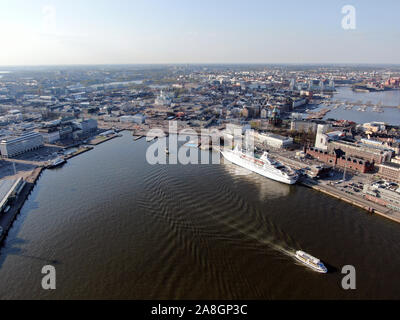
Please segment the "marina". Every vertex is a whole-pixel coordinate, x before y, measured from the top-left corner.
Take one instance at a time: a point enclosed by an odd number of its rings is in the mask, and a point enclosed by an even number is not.
[[[323,100],[317,108],[313,109],[310,118],[317,119],[326,119],[331,118],[340,120],[345,119],[359,123],[375,121],[385,122],[394,125],[400,123],[400,90],[395,90],[389,91],[364,93],[354,92],[348,87],[339,87],[336,94],[329,100]]]

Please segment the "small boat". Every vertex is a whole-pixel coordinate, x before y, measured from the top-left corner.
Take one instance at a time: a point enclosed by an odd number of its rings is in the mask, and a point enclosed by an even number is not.
[[[317,272],[322,273],[326,273],[329,271],[328,270],[322,262],[318,259],[302,251],[297,251],[295,257],[295,258],[303,264],[307,266]]]
[[[10,209],[11,207],[9,205],[5,208],[4,213],[7,213]]]
[[[170,152],[168,148],[166,148],[165,151],[166,154],[169,154]]]
[[[62,165],[63,164],[67,162],[65,159],[61,158],[56,158],[56,159],[52,161],[49,167],[50,168],[55,168]]]

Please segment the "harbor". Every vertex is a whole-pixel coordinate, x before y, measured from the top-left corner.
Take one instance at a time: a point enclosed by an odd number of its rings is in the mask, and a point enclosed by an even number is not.
[[[345,192],[335,187],[335,184],[329,181],[312,179],[306,176],[302,176],[297,183],[299,184],[325,194],[363,209],[370,214],[375,214],[391,220],[400,224],[400,212],[388,208],[363,198],[359,195],[356,196]],[[315,164],[304,162],[288,157],[289,152],[272,152],[273,157],[285,165],[297,170],[304,170],[309,166],[315,165]],[[342,181],[343,173],[340,173],[341,177],[335,182]],[[351,184],[351,179],[347,182]],[[348,176],[352,175],[349,171]]]
[[[323,193],[345,202],[363,209],[370,214],[375,214],[398,223],[400,223],[400,213],[393,210],[367,200],[357,197],[341,192],[334,188],[330,186],[321,184],[317,184],[313,181],[308,180],[310,179],[303,178],[300,182],[300,184],[307,187]]]
[[[21,189],[12,196],[12,201],[11,203],[8,194],[6,199],[2,199],[9,203],[7,213],[4,209],[0,215],[0,226],[2,231],[0,235],[0,247],[3,243],[3,242],[7,236],[9,230],[20,211],[26,200],[29,196],[43,171],[43,167],[34,169],[30,176],[27,177],[26,181],[24,181]]]
[[[313,105],[308,115],[304,115],[313,119],[326,119],[331,118],[340,120],[344,119],[358,123],[377,121],[395,125],[399,124],[400,104],[400,90],[395,90],[379,92],[372,92],[364,93],[352,91],[350,87],[338,87],[334,96],[330,99],[324,99]]]
[[[2,202],[0,213],[0,247],[6,238],[9,230],[11,228],[21,209],[31,193],[42,173],[46,169],[54,167],[53,162],[46,162],[44,163],[40,163],[38,167],[36,167],[27,175],[25,175],[14,180],[2,180],[2,183],[7,183],[11,186],[7,187],[9,188],[13,187],[7,182],[13,182],[18,183],[18,190],[9,189],[11,190],[4,192]],[[77,150],[59,158],[63,163],[70,159],[76,157],[93,149],[95,147],[89,146],[80,146]],[[15,163],[30,164],[34,166],[39,164],[32,161],[3,159],[12,162],[15,169]],[[112,136],[107,139],[107,141],[115,138],[118,136]],[[122,135],[118,135],[119,138]]]
[[[390,220],[367,214],[362,209],[335,198],[298,185],[291,186],[276,182],[256,174],[244,175],[233,165],[224,162],[219,165],[192,165],[150,166],[144,158],[149,144],[144,138],[133,142],[131,133],[125,131],[122,137],[100,145],[74,159],[59,170],[44,170],[9,231],[0,253],[0,295],[4,298],[100,298],[211,298],[242,298],[267,299],[273,295],[276,299],[315,298],[337,299],[388,298],[397,294],[398,282],[396,276],[398,261],[397,248],[387,244],[399,242],[398,225]],[[292,253],[302,250],[324,261],[330,272],[324,276],[294,262]],[[44,264],[55,264],[62,284],[52,293],[40,288],[40,270]],[[356,267],[360,289],[350,294],[340,289],[341,267],[350,263]],[[110,290],[111,285],[123,281],[118,292]],[[380,252],[381,259],[376,260],[371,251]],[[37,277],[26,270],[39,270]],[[395,259],[391,265],[384,263],[389,259]],[[286,290],[294,283],[298,284],[292,290]],[[127,266],[127,270],[120,268],[121,264]],[[276,279],[282,279],[277,287]],[[371,279],[370,273],[378,275]],[[19,287],[13,286],[17,280]]]

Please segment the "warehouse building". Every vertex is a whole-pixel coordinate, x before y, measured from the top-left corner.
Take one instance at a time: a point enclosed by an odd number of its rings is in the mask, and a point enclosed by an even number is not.
[[[30,132],[22,135],[18,137],[13,137],[5,138],[0,141],[0,147],[1,155],[7,158],[11,158],[24,153],[30,151],[40,148],[44,145],[44,141],[42,135],[36,132]]]

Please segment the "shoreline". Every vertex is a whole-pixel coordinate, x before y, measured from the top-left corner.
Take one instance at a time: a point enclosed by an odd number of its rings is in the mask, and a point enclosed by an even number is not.
[[[44,167],[36,167],[32,172],[30,176],[26,179],[26,183],[20,194],[16,198],[16,199],[12,204],[9,211],[7,213],[3,213],[0,218],[0,224],[3,229],[3,231],[0,237],[0,249],[7,237],[8,233],[20,212],[24,204],[33,190],[42,173],[46,168]]]
[[[298,183],[308,188],[318,191],[345,202],[363,209],[372,215],[376,215],[375,214],[388,219],[394,222],[400,223],[400,213],[399,217],[389,214],[392,210],[383,206],[377,204],[364,199],[357,199],[348,195],[339,194],[339,192],[333,190],[329,190],[327,186],[323,186],[312,183],[304,179]]]
[[[88,144],[89,145],[96,146],[116,138],[121,136],[119,135],[121,134],[117,133],[110,136],[102,138],[96,138],[91,140]]]
[[[50,166],[37,166],[25,180],[25,185],[14,201],[10,206],[10,210],[6,213],[2,213],[0,217],[0,226],[4,229],[0,237],[0,251],[3,244],[7,237],[8,233],[16,219],[26,201],[33,190],[41,175],[45,170],[50,168]],[[66,161],[94,149],[94,146],[88,146],[79,148],[77,151],[63,157]],[[118,137],[120,135],[116,135],[112,137],[101,142],[102,143]]]
[[[363,198],[359,199],[353,196],[343,194],[332,187],[318,184],[306,178],[302,178],[298,183],[299,185],[318,191],[362,209],[373,215],[378,215],[394,222],[400,223],[400,214],[390,214],[390,212],[397,213],[390,209],[375,203],[369,201]],[[31,174],[25,180],[26,184],[20,193],[11,205],[10,209],[7,213],[3,213],[0,217],[0,226],[4,229],[0,237],[0,249],[7,236],[9,231],[21,210],[25,202],[28,198],[44,170],[48,169],[48,166],[39,166],[33,170]],[[74,152],[64,157],[65,161],[87,152],[93,150],[95,146],[87,146],[81,148]],[[109,141],[119,136],[120,135],[115,135],[95,145],[97,145]],[[144,136],[136,136],[134,140],[138,140]]]
[[[8,233],[20,212],[23,206],[40,178],[41,174],[47,169],[49,169],[49,166],[39,166],[33,170],[31,174],[26,178],[24,187],[10,206],[10,210],[6,213],[2,213],[0,217],[0,226],[4,229],[0,237],[0,250],[7,237]],[[65,160],[67,160],[89,151],[95,147],[84,147],[71,154],[64,157]]]

